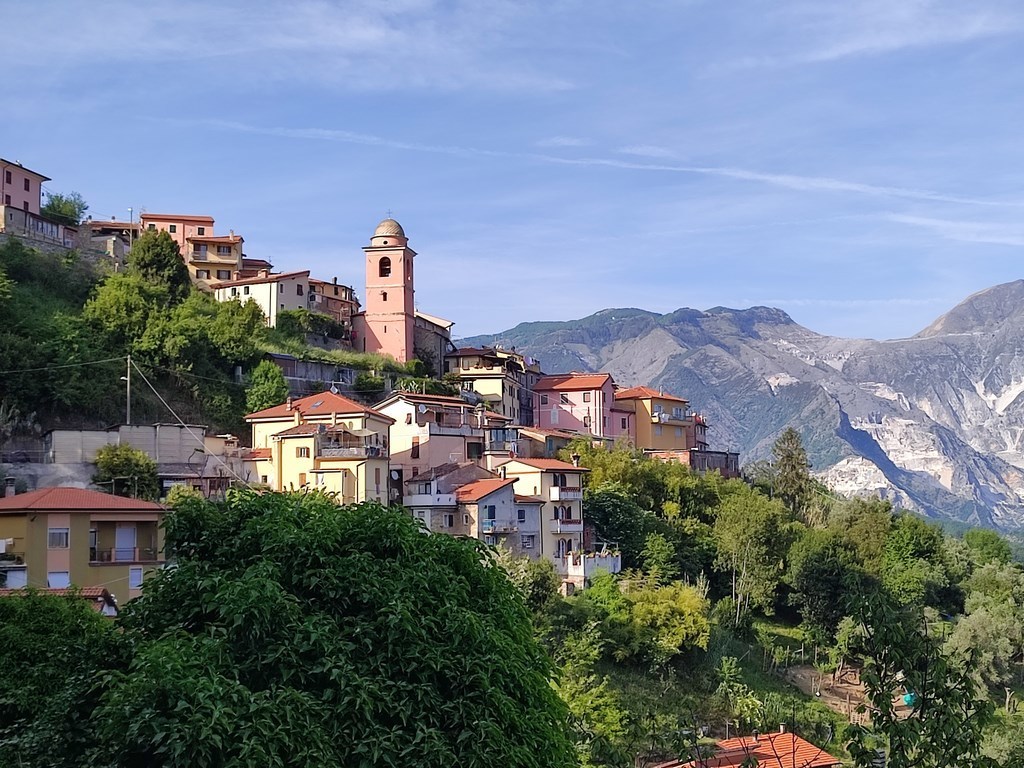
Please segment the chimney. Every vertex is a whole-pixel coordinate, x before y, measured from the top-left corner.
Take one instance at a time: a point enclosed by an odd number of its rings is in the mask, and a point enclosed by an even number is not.
[[[577,453],[573,453],[570,458],[571,458],[573,466],[578,468],[580,465],[581,456]]]
[[[9,476],[4,479],[4,485],[2,491],[2,497],[13,497],[15,494],[15,478]]]
[[[787,726],[785,722],[779,724],[779,733],[784,735],[787,731]]]
[[[498,472],[501,479],[507,479],[507,468],[503,465],[498,468]]]
[[[286,403],[286,410],[290,412],[292,409],[293,404],[293,400],[290,394],[287,398]]]
[[[332,278],[332,283],[335,285],[339,284],[338,283],[338,279],[336,276]]]
[[[269,269],[260,269],[258,272],[258,276],[264,278],[270,277],[269,276]]]
[[[754,729],[752,733],[752,738],[754,743],[759,743],[759,734],[758,730]]]
[[[233,229],[229,229],[230,237],[234,238],[235,234]]]

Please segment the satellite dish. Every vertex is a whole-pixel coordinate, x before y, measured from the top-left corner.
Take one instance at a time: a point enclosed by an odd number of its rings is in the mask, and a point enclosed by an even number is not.
[[[329,391],[334,394],[338,395],[340,391],[336,386],[332,384]]]
[[[426,405],[422,404],[419,404],[417,408],[418,412],[422,414],[426,413],[428,409],[427,409]]]
[[[400,473],[396,470],[391,470],[390,475],[392,480],[398,480],[400,476]]]

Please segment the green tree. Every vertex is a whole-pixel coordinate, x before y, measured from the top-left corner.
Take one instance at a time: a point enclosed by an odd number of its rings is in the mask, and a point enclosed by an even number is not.
[[[517,555],[505,547],[499,547],[497,551],[498,562],[514,585],[518,588],[528,608],[535,613],[542,611],[558,599],[561,580],[551,560],[547,558],[534,559],[526,556]]]
[[[66,195],[61,193],[46,193],[46,201],[40,210],[41,214],[47,218],[69,226],[76,226],[80,225],[89,206],[82,196],[77,192],[72,192]]]
[[[773,446],[774,468],[774,491],[792,513],[800,517],[804,516],[812,501],[813,486],[810,475],[808,458],[799,433],[790,427],[784,430]]]
[[[794,591],[793,600],[799,607],[804,622],[815,636],[831,642],[840,620],[844,617],[849,600],[857,598],[862,586],[862,575],[856,559],[856,552],[835,532],[808,529],[790,550],[791,585]]]
[[[427,536],[406,513],[371,504],[343,508],[321,494],[262,494],[233,490],[225,503],[189,502],[167,517],[167,546],[177,565],[152,576],[142,597],[129,603],[121,619],[126,641],[135,650],[129,664],[112,677],[92,720],[113,765],[196,766],[347,765],[446,767],[454,765],[571,766],[575,757],[566,729],[567,712],[551,685],[552,663],[533,638],[529,614],[515,589],[481,543],[447,536]]]
[[[251,413],[281,404],[286,400],[289,390],[281,368],[270,361],[264,360],[259,363],[250,375],[249,382],[246,392],[246,410]]]
[[[156,462],[144,452],[127,444],[109,444],[98,450],[95,461],[97,470],[91,481],[106,491],[117,495],[152,500],[158,499],[161,491]]]
[[[664,584],[676,578],[679,574],[678,555],[675,548],[665,535],[658,533],[651,533],[646,537],[641,557],[644,569],[647,573],[656,583]]]
[[[10,299],[14,283],[7,275],[1,264],[0,266],[0,302]]]
[[[128,258],[128,267],[131,272],[151,283],[166,288],[171,299],[175,302],[185,299],[191,291],[191,284],[187,268],[183,260],[177,243],[163,230],[149,230],[142,233],[134,243]]]
[[[981,754],[983,731],[993,712],[991,701],[979,695],[969,675],[961,664],[952,662],[943,655],[937,641],[927,633],[919,610],[902,608],[887,598],[877,598],[861,606],[859,612],[865,626],[860,649],[865,663],[861,674],[871,711],[872,727],[850,726],[851,742],[848,748],[858,768],[873,766],[876,738],[881,737],[885,744],[890,768],[985,768],[994,764]],[[903,692],[910,694],[911,708],[909,715],[897,710]]]
[[[997,563],[1004,564],[1009,562],[1012,556],[1010,545],[1006,540],[993,530],[980,528],[975,528],[966,532],[963,537],[963,541],[967,544],[973,561],[976,565],[981,566],[991,563]]]
[[[875,497],[870,499],[856,498],[844,501],[837,505],[829,521],[829,528],[840,534],[846,542],[856,550],[859,562],[866,572],[873,576],[880,577],[882,573],[886,542],[893,526],[894,518],[891,503]]]
[[[23,595],[0,599],[0,765],[30,768],[82,768],[89,763],[86,754],[95,744],[90,714],[98,704],[99,694],[96,684],[104,672],[120,666],[125,658],[124,648],[112,623],[93,609],[88,601],[74,596],[58,596],[29,590]]]
[[[945,553],[943,535],[938,527],[929,524],[916,515],[904,514],[897,517],[886,540],[883,558],[882,582],[887,591],[901,604],[929,605],[947,610],[952,610],[950,589],[951,585],[944,562]]]
[[[597,535],[604,541],[616,542],[620,549],[624,568],[637,568],[641,562],[641,554],[647,534],[651,529],[654,516],[644,511],[634,500],[625,486],[617,483],[609,483],[604,485],[588,487],[585,492],[585,507],[588,521],[594,525]]]

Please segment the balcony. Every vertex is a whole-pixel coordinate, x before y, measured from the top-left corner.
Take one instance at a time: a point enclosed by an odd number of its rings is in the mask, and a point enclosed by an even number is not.
[[[483,520],[481,523],[481,531],[486,534],[503,535],[517,533],[519,529],[517,525],[510,521],[504,520]]]
[[[583,530],[583,519],[554,519],[550,521],[550,531],[554,534],[560,534],[581,533]]]
[[[7,551],[5,552],[0,552],[0,570],[8,569],[25,568],[24,552],[19,552]]]
[[[582,489],[577,486],[552,486],[550,489],[549,499],[554,502],[561,501],[581,500],[583,498]]]
[[[100,548],[90,547],[90,564],[99,564],[149,562],[156,562],[160,561],[158,550],[151,548],[122,548],[118,547],[112,548]]]
[[[621,555],[616,551],[605,551],[596,553],[573,553],[562,558],[560,564],[560,570],[571,579],[588,581],[602,570],[612,573],[617,573],[621,571]]]
[[[449,507],[454,508],[456,505],[456,498],[454,494],[424,494],[407,494],[403,497],[402,502],[405,507]]]
[[[319,448],[317,452],[317,458],[324,459],[355,459],[378,458],[388,458],[388,452],[381,446],[351,446],[327,445]]]

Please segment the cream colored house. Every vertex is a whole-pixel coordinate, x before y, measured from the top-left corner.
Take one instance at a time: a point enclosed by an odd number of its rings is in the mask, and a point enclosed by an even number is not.
[[[256,277],[233,279],[218,283],[213,288],[215,298],[221,302],[238,300],[243,303],[252,301],[258,304],[262,310],[268,326],[276,327],[280,311],[306,309],[309,303],[309,270],[286,273],[271,273],[262,269]]]
[[[514,424],[534,425],[533,387],[542,376],[539,361],[522,355],[513,350],[494,348],[473,348],[465,347],[448,354],[445,359],[444,372],[458,376],[461,388],[478,393],[494,411],[510,418]]]
[[[247,480],[265,484],[275,491],[317,489],[336,494],[339,503],[356,503],[373,500],[386,504],[390,502],[389,481],[389,429],[393,422],[390,416],[329,391],[294,400],[289,398],[285,403],[245,416],[252,429],[252,447],[243,457]]]

